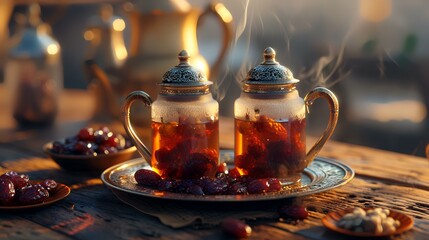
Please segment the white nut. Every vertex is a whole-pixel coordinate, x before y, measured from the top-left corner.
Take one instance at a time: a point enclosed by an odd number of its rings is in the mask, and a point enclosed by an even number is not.
[[[383,228],[381,224],[382,223],[378,224],[377,224],[375,229],[375,233],[378,234],[383,233]]]
[[[401,225],[399,221],[389,217],[390,213],[389,209],[376,208],[366,211],[361,208],[357,207],[353,209],[353,211],[342,216],[342,218],[338,221],[337,226],[350,230],[357,232],[370,232],[378,234],[383,232],[390,233],[394,232],[399,225]]]
[[[395,225],[395,219],[394,219],[391,217],[387,217],[384,221],[384,222],[389,224],[393,226]]]
[[[394,225],[396,228],[400,226],[401,224],[399,220],[395,220],[395,224]]]
[[[387,215],[385,213],[381,212],[378,214],[382,220],[386,219],[387,217]]]
[[[374,209],[370,209],[372,210],[368,210],[366,213],[367,216],[377,215],[377,211],[376,213]]]
[[[352,220],[356,218],[356,217],[357,216],[352,213],[348,213],[344,215],[343,215],[341,219],[348,220]]]
[[[396,229],[393,225],[386,222],[384,222],[382,223],[383,231],[386,233],[391,233],[395,231]]]
[[[378,215],[373,215],[369,217],[371,221],[372,221],[377,224],[380,224],[382,220],[380,216]]]
[[[358,216],[365,216],[366,214],[365,210],[361,208],[357,207],[355,207],[353,211],[353,215],[354,214]]]
[[[391,215],[390,214],[390,210],[388,209],[382,209],[382,212],[387,216]]]

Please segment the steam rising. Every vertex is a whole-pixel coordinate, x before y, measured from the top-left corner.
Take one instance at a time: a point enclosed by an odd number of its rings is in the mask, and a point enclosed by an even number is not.
[[[236,45],[238,40],[244,32],[247,24],[247,22],[248,8],[250,0],[247,0],[243,2],[244,12],[244,16],[241,20],[237,25],[235,38],[234,40],[234,44]]]
[[[265,48],[270,46],[276,49],[278,57],[283,65],[289,66],[281,61],[282,57],[290,55],[291,45],[291,41],[293,34],[299,31],[308,30],[314,26],[303,22],[298,22],[298,27],[293,21],[293,16],[287,15],[291,20],[285,20],[284,16],[280,16],[275,13],[274,9],[268,14],[260,9],[275,8],[283,5],[258,1],[242,0],[240,3],[242,16],[234,16],[235,36],[232,43],[228,64],[218,77],[214,85],[214,95],[219,102],[224,98],[234,77],[235,83],[241,86],[241,82],[245,79],[248,71],[259,63],[262,59],[262,53]],[[330,87],[346,78],[351,73],[345,71],[342,67],[344,51],[348,36],[353,32],[351,28],[343,41],[339,50],[335,50],[331,47],[328,54],[319,58],[315,62],[311,68],[303,72],[297,76],[300,80],[309,82],[313,86],[321,86]],[[289,14],[294,11],[288,11],[284,14]],[[302,6],[298,4],[298,12]],[[301,56],[291,56],[298,59]],[[295,75],[299,74],[295,69]]]
[[[340,81],[345,79],[350,73],[351,71],[344,73],[341,65],[343,60],[344,44],[336,55],[332,49],[330,49],[328,55],[320,57],[312,67],[308,71],[301,74],[300,76],[301,80],[305,80],[309,81],[312,85],[316,86],[331,87]]]

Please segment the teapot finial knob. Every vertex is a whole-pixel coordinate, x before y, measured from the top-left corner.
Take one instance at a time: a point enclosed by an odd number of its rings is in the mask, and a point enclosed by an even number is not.
[[[275,59],[276,54],[275,50],[271,47],[267,47],[264,51],[264,60],[263,64],[278,64],[278,63]]]
[[[160,85],[162,86],[161,90],[161,94],[174,95],[187,95],[204,94],[209,93],[209,87],[213,82],[208,81],[205,75],[201,70],[197,68],[192,66],[189,61],[190,56],[186,50],[183,50],[178,54],[179,64],[169,70],[163,75],[163,79]]]
[[[276,53],[274,49],[268,46],[263,53],[264,61],[260,64],[249,70],[249,71],[244,82],[243,92],[264,93],[271,93],[274,91],[284,92],[294,88],[295,84],[299,82],[299,80],[294,78],[293,73],[286,67],[282,65],[275,60]],[[272,90],[278,86],[280,87],[276,90]],[[289,87],[285,87],[286,84]],[[265,90],[264,87],[268,87]]]
[[[190,66],[189,61],[190,56],[186,50],[182,50],[178,55],[179,62],[180,60],[179,66]]]

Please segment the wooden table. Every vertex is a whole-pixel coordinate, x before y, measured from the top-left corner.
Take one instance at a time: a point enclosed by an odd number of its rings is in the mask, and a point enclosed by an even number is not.
[[[73,192],[65,199],[45,208],[28,211],[0,213],[0,239],[187,239],[226,239],[219,226],[201,228],[194,226],[176,229],[164,225],[156,218],[142,213],[118,200],[109,189],[104,186],[98,177],[64,171],[54,162],[42,153],[41,148],[45,142],[71,135],[89,124],[93,104],[92,99],[86,91],[65,91],[61,100],[61,110],[56,125],[48,129],[17,130],[7,111],[7,106],[2,106],[0,124],[0,172],[10,169],[27,174],[33,179],[52,178],[71,187]],[[321,152],[321,156],[338,160],[352,167],[357,174],[350,183],[330,191],[295,199],[308,208],[310,215],[306,220],[294,222],[284,222],[276,218],[249,220],[248,224],[253,228],[251,239],[350,239],[349,237],[336,234],[323,227],[320,219],[327,213],[337,209],[358,206],[384,207],[401,211],[413,217],[416,223],[412,230],[401,235],[392,237],[392,239],[429,239],[429,161],[423,158],[383,151],[359,146],[330,141]],[[223,123],[221,129],[221,146],[232,147],[231,124]],[[79,101],[88,103],[79,106]]]

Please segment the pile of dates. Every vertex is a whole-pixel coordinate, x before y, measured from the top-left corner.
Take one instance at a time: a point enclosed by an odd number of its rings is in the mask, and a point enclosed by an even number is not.
[[[235,119],[235,135],[236,139],[242,139],[242,141],[236,142],[236,153],[240,153],[235,156],[235,166],[239,168],[241,172],[252,177],[259,178],[265,178],[271,176],[286,177],[299,176],[307,165],[307,161],[305,160],[306,152],[305,126],[306,124],[305,119],[294,119],[283,122],[279,122],[262,114],[256,121],[244,120]]]
[[[167,179],[162,179],[160,175],[154,171],[146,169],[140,169],[135,172],[134,177],[138,184],[147,187],[157,190],[178,193],[184,193],[198,195],[238,195],[253,194],[273,192],[277,192],[282,190],[281,182],[276,178],[264,178],[258,179],[240,175],[236,169],[232,169],[228,171],[218,171],[215,178],[203,177],[192,179],[175,180]],[[220,170],[224,167],[221,165]]]
[[[47,179],[34,184],[30,183],[28,175],[20,174],[14,171],[10,171],[0,176],[0,205],[27,205],[41,203],[46,201],[49,197],[49,195],[54,193],[57,187],[57,183],[53,180]]]
[[[218,144],[219,140],[218,131],[219,126],[218,121],[206,122],[198,122],[194,118],[179,117],[179,122],[172,122],[164,123],[152,122],[153,135],[152,136],[155,147],[153,150],[152,165],[161,176],[162,178],[175,179],[192,179],[204,176],[214,177],[217,171],[218,159]]]
[[[52,153],[73,155],[77,155],[96,156],[100,154],[108,154],[115,153],[121,150],[131,147],[132,143],[122,135],[112,132],[108,127],[104,126],[96,129],[90,127],[81,129],[76,135],[66,138],[64,142],[58,141],[54,141],[51,151]]]

